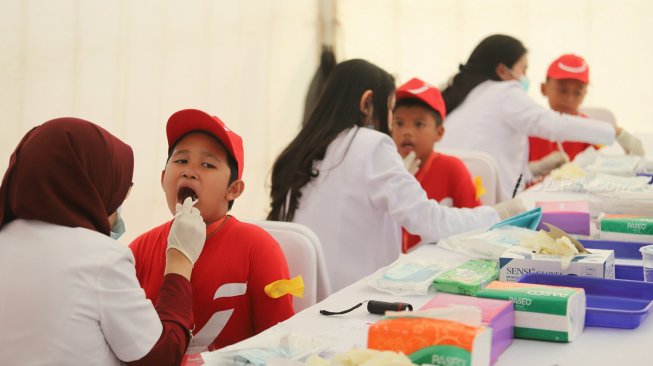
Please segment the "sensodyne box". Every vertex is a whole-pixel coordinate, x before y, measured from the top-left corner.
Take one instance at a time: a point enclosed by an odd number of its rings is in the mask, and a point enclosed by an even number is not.
[[[583,254],[577,255],[571,259],[571,263],[567,269],[563,270],[561,266],[562,256],[541,254],[534,253],[529,249],[518,246],[514,246],[503,253],[499,259],[499,281],[516,282],[523,274],[530,273],[537,273],[567,275],[572,275],[613,279],[615,276],[615,264],[614,251],[610,250],[588,249],[592,254]]]

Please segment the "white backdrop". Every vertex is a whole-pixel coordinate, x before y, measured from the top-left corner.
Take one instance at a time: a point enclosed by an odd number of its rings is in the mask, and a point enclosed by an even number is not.
[[[170,218],[159,182],[166,151],[164,124],[171,113],[182,108],[200,108],[218,116],[245,139],[245,193],[235,204],[233,214],[241,218],[264,218],[269,204],[266,184],[272,162],[297,131],[302,114],[305,93],[318,61],[319,43],[318,0],[260,0],[238,1],[214,0],[0,0],[0,171],[5,171],[10,153],[26,131],[48,119],[71,115],[97,122],[132,146],[136,155],[135,186],[123,210],[128,230],[123,242]],[[539,87],[549,63],[562,53],[574,52],[584,56],[591,66],[591,86],[585,105],[608,107],[614,111],[621,125],[636,133],[653,133],[648,110],[653,74],[648,70],[653,61],[653,2],[646,0],[531,0],[340,0],[337,5],[336,53],[339,60],[357,57],[369,59],[395,75],[400,83],[416,75],[438,86],[447,80],[481,39],[493,33],[506,33],[521,39],[529,49],[531,86],[530,94],[540,102]]]

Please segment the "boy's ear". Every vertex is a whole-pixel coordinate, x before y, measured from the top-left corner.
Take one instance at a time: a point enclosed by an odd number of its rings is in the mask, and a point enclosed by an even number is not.
[[[445,129],[443,125],[439,125],[441,126],[436,126],[436,135],[434,143],[436,143],[440,141],[444,135]]]
[[[547,84],[548,83],[544,82],[542,83],[541,84],[541,89],[540,87],[541,93],[542,95],[546,97],[548,96],[547,93]]]
[[[245,185],[243,181],[241,180],[235,180],[235,181],[231,183],[227,190],[225,198],[228,200],[226,201],[232,201],[236,199],[241,195],[244,190]]]
[[[160,180],[162,189],[164,186],[164,180],[165,174],[165,170],[166,169],[162,170],[161,174],[161,178]]]

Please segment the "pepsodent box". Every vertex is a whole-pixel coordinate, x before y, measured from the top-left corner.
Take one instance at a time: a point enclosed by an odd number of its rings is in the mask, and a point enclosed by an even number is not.
[[[494,281],[476,294],[479,297],[513,301],[515,311],[514,334],[515,338],[543,340],[561,342],[572,342],[584,329],[586,306],[586,298],[584,289],[578,288],[551,286],[522,283],[514,283]]]
[[[385,350],[405,353],[413,363],[420,365],[425,364],[443,366],[455,365],[460,366],[488,366],[490,362],[492,335],[492,329],[484,326],[476,327],[449,320],[430,318],[419,318],[402,317],[398,318],[385,318],[372,325],[368,331],[368,349]]]
[[[568,274],[581,276],[613,279],[615,276],[615,262],[614,251],[610,250],[590,249],[591,254],[580,254],[572,258],[568,268],[562,270],[562,256],[542,254],[534,253],[529,249],[518,246],[514,246],[503,253],[499,259],[499,281],[516,282],[523,274],[530,273],[537,273],[567,275]]]

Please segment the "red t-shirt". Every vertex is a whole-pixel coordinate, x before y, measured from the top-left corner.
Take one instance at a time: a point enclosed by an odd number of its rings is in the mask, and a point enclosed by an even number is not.
[[[464,207],[471,208],[479,206],[480,202],[476,197],[476,188],[469,172],[463,162],[459,159],[453,156],[446,155],[439,153],[431,152],[427,160],[421,164],[420,168],[415,176],[422,186],[426,193],[429,199],[433,199],[444,205],[451,207]],[[422,239],[418,236],[409,234],[405,229],[402,229],[402,249],[404,253],[418,243]]]
[[[559,150],[556,142],[551,141],[536,137],[529,137],[529,162],[539,160],[543,158],[554,151],[558,151]],[[587,143],[567,141],[562,143],[564,152],[569,156],[570,160],[573,160],[575,156],[591,146],[593,146],[598,149],[600,146]],[[583,114],[578,115],[587,119],[587,116]]]
[[[265,294],[264,287],[277,280],[290,278],[285,258],[277,242],[266,232],[258,226],[240,222],[231,216],[216,233],[208,238],[203,250],[193,269],[191,280],[195,326],[189,353],[196,353],[208,346],[209,351],[220,348],[248,338],[294,315],[291,294],[273,300]],[[149,299],[156,303],[163,278],[166,261],[167,240],[172,220],[145,233],[134,240],[130,245],[136,260],[136,273],[139,281]]]

